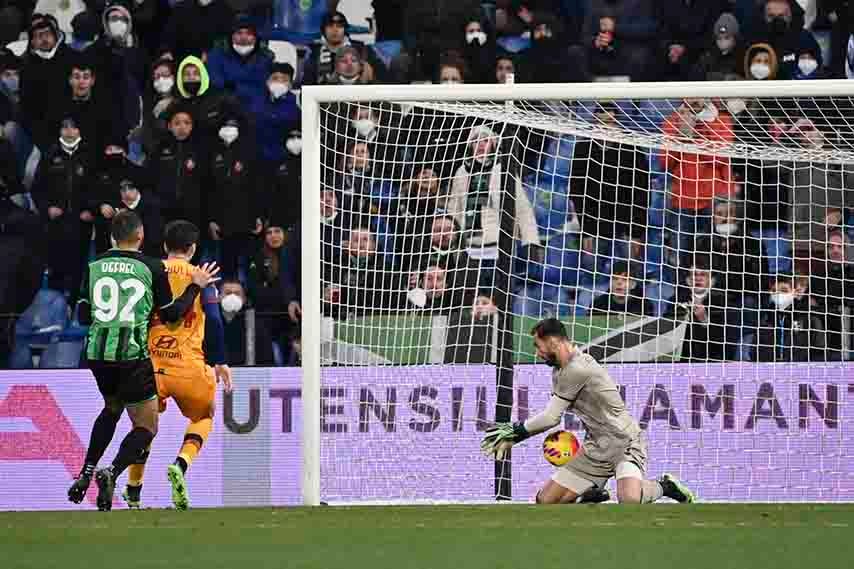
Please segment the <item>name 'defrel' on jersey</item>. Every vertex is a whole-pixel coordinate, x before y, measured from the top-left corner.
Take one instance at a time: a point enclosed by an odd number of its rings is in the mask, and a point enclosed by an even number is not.
[[[115,250],[110,250],[90,263],[84,283],[91,309],[91,323],[88,336],[87,359],[101,361],[123,361],[148,358],[148,333],[152,312],[158,301],[168,304],[171,300],[170,291],[155,291],[160,283],[166,283],[164,269],[162,261],[144,256],[138,252]]]

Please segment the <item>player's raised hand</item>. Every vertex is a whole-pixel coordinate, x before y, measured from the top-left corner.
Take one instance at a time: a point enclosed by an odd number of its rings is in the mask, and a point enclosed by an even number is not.
[[[203,288],[220,280],[220,278],[216,276],[220,271],[220,269],[214,261],[209,263],[206,263],[194,270],[192,277],[192,282],[202,288]]]
[[[226,393],[232,392],[233,388],[232,372],[229,366],[224,364],[214,366],[215,376],[218,383],[222,383]]]
[[[497,423],[486,430],[485,435],[481,443],[481,449],[484,454],[488,456],[497,456],[500,450],[503,456],[515,440],[516,436],[512,423]],[[506,444],[503,443],[509,443],[509,447],[505,448]]]

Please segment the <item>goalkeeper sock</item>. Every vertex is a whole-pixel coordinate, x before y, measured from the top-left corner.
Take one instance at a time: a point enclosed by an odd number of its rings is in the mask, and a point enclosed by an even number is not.
[[[185,473],[193,461],[200,451],[212,428],[212,419],[206,418],[199,421],[191,423],[185,434],[184,442],[175,461],[182,469]]]
[[[643,504],[657,502],[663,495],[663,488],[659,482],[652,480],[642,480],[641,494],[641,498],[640,502]]]
[[[145,465],[150,454],[150,445],[136,462],[128,467],[128,485],[132,487],[141,486],[143,482],[144,473],[145,469]]]

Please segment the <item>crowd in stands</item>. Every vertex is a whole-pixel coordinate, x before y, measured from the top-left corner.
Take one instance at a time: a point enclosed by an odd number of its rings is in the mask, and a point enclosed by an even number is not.
[[[110,247],[109,222],[118,210],[134,209],[145,221],[145,254],[162,256],[161,229],[172,219],[189,219],[204,231],[197,261],[216,259],[224,269],[221,293],[230,364],[245,364],[247,328],[255,335],[255,364],[285,365],[298,363],[301,304],[301,150],[299,88],[304,85],[358,85],[382,83],[503,83],[511,73],[517,82],[772,80],[854,77],[854,6],[845,0],[539,0],[373,1],[376,25],[374,46],[350,38],[348,19],[330,2],[316,41],[300,48],[297,61],[287,61],[270,48],[269,6],[236,6],[229,0],[58,2],[0,3],[0,79],[0,245],[6,261],[1,287],[0,364],[8,365],[21,340],[19,315],[39,300],[38,290],[55,291],[73,314],[86,261]],[[586,316],[617,313],[687,320],[682,360],[820,361],[849,359],[852,348],[847,314],[854,306],[854,232],[854,165],[719,156],[680,150],[663,151],[518,127],[506,137],[508,125],[402,105],[338,104],[324,110],[321,203],[324,312],[337,320],[368,313],[404,310],[440,314],[469,308],[477,319],[495,314],[507,294],[516,315]],[[591,119],[602,128],[655,130],[675,139],[820,149],[846,147],[854,138],[848,115],[829,101],[812,101],[793,109],[731,98],[679,100],[663,116],[659,109],[605,102],[590,110]],[[514,261],[507,276],[499,261],[503,195],[514,195]],[[520,176],[507,176],[502,139],[525,139]]]

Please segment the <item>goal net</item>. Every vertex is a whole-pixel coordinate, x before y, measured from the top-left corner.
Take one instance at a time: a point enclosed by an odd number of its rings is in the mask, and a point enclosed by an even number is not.
[[[303,259],[304,495],[307,503],[530,500],[551,473],[537,437],[513,449],[512,459],[497,463],[478,452],[483,432],[492,422],[522,420],[543,408],[551,392],[550,368],[537,361],[530,330],[541,318],[560,318],[578,347],[608,365],[632,414],[647,432],[650,477],[671,471],[689,482],[706,500],[793,501],[854,500],[854,372],[851,310],[854,299],[854,141],[852,88],[844,82],[776,83],[773,90],[755,83],[431,87],[307,88],[304,93]],[[568,412],[562,425],[583,438],[583,426]]]

